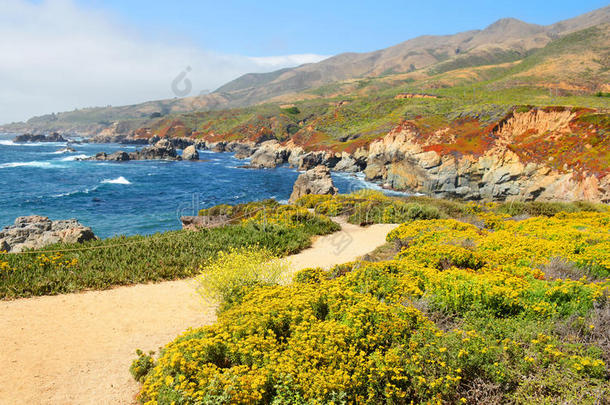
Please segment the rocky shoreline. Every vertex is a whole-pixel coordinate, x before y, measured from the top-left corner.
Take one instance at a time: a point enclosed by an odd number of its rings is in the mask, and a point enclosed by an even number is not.
[[[415,126],[406,121],[392,130],[388,134],[350,152],[337,152],[303,147],[290,140],[282,142],[262,136],[256,140],[248,139],[241,141],[215,141],[198,138],[162,138],[145,131],[137,131],[129,135],[107,134],[91,138],[89,142],[147,145],[139,151],[130,153],[118,152],[108,155],[101,153],[91,159],[118,161],[153,159],[197,159],[197,149],[218,152],[233,152],[238,159],[249,159],[248,168],[274,168],[285,164],[304,172],[322,164],[333,171],[364,174],[366,180],[380,183],[384,188],[423,194],[440,198],[480,201],[573,201],[610,202],[610,174],[589,172],[566,166],[558,168],[551,165],[553,157],[524,162],[511,146],[518,135],[531,132],[559,136],[570,131],[569,125],[575,114],[569,110],[533,110],[524,113],[516,113],[498,124],[489,134],[490,144],[486,149],[470,152],[443,151],[440,139],[456,142],[456,136],[446,131],[434,135],[426,140]],[[178,156],[176,149],[183,149],[187,155]]]
[[[541,163],[525,163],[509,148],[499,146],[479,156],[450,154],[442,155],[432,150],[428,150],[415,139],[417,134],[407,127],[399,127],[383,137],[351,153],[344,152],[340,153],[322,150],[309,151],[291,142],[281,143],[273,139],[261,142],[245,141],[209,141],[187,138],[166,139],[175,148],[185,148],[191,146],[197,149],[218,152],[233,152],[238,159],[249,159],[248,168],[273,168],[286,164],[303,172],[322,164],[333,171],[364,174],[366,180],[380,183],[384,188],[423,194],[441,198],[481,201],[573,201],[610,202],[610,175],[600,178],[594,175],[583,175],[570,170],[554,170]],[[158,138],[150,138],[154,142],[158,142]]]

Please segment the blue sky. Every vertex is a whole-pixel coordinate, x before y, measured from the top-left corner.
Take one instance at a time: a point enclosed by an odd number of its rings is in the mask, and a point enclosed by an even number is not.
[[[304,1],[251,1],[219,0],[158,2],[141,0],[78,0],[84,6],[109,10],[125,22],[134,24],[148,35],[176,35],[207,49],[220,52],[254,56],[263,56],[306,53],[329,55],[347,51],[370,51],[386,47],[422,34],[449,34],[472,29],[482,28],[503,17],[514,17],[528,22],[546,25],[606,6],[606,1],[587,0],[523,1],[440,1],[436,0],[412,1],[381,0],[375,1],[316,0]]]
[[[360,52],[378,50],[424,34],[449,34],[484,27],[503,17],[515,17],[531,23],[549,24],[605,6],[604,0],[554,0],[550,6],[545,1],[449,1],[427,0],[415,2],[388,0],[366,1],[325,0],[242,1],[228,0],[179,1],[123,0],[0,0],[0,55],[10,55],[0,59],[0,123],[25,120],[33,116],[87,107],[131,104],[185,95],[174,90],[175,78],[188,79],[192,85],[186,96],[194,96],[216,88],[246,73],[263,72],[319,61],[329,56],[348,51]]]

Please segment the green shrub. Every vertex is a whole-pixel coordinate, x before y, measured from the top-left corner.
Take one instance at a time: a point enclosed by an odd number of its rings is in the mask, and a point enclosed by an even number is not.
[[[522,221],[504,221],[505,215],[493,214],[491,206],[469,208],[489,221],[500,219],[493,231],[452,219],[418,220],[405,223],[388,235],[389,241],[401,241],[404,248],[396,259],[383,262],[355,262],[338,265],[329,271],[307,269],[297,273],[293,284],[255,288],[219,316],[217,324],[187,332],[166,347],[146,377],[140,395],[140,401],[190,403],[221,401],[228,403],[469,403],[561,403],[572,400],[592,404],[608,395],[607,330],[610,317],[607,280],[596,283],[580,280],[548,280],[539,267],[561,252],[573,263],[586,259],[607,266],[610,253],[607,249],[609,214],[584,212],[532,218]]]
[[[293,107],[284,108],[283,107],[282,112],[293,115],[299,115],[301,111],[295,106],[291,106]]]
[[[139,348],[136,352],[137,357],[132,363],[129,370],[135,380],[142,383],[146,376],[155,365],[153,357],[154,353],[152,351],[147,354],[143,353]]]
[[[559,202],[542,202],[538,201],[530,202],[515,202],[501,203],[497,208],[497,212],[506,214],[512,216],[519,216],[523,215],[534,216],[542,216],[551,217],[561,212],[566,212],[570,213],[579,212],[602,212],[606,210],[604,206],[595,204],[588,202],[573,202],[569,203]]]

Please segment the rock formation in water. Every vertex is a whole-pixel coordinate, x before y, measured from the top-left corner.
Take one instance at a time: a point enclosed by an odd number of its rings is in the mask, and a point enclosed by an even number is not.
[[[67,142],[67,140],[61,135],[56,132],[48,135],[40,134],[24,134],[16,136],[13,140],[16,143],[21,143],[44,142]]]
[[[187,160],[185,161],[194,160],[199,160],[199,154],[195,146],[193,145],[192,145],[185,147],[182,153],[182,160]]]
[[[162,139],[151,146],[145,147],[137,151],[128,153],[124,151],[118,151],[111,154],[106,154],[105,152],[101,152],[90,158],[88,160],[116,161],[120,162],[134,160],[182,160],[182,158],[177,154],[176,149],[171,142],[165,139]]]

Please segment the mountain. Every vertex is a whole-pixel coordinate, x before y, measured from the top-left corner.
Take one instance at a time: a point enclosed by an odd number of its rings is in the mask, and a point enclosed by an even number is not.
[[[465,80],[489,80],[491,71],[505,75],[500,84],[507,86],[527,84],[563,86],[562,82],[571,81],[566,86],[567,90],[585,92],[604,90],[607,83],[608,45],[607,26],[610,21],[610,6],[548,26],[537,25],[510,18],[502,19],[483,29],[442,36],[421,36],[388,48],[368,53],[344,53],[317,63],[260,74],[247,74],[222,86],[209,95],[185,98],[153,101],[129,106],[90,108],[35,117],[24,123],[11,124],[0,127],[0,131],[13,132],[51,132],[76,133],[84,135],[130,133],[163,117],[196,111],[206,111],[249,106],[265,102],[293,102],[299,100],[349,94],[369,94],[373,91],[394,86],[405,81],[414,81],[426,88],[453,86]],[[566,64],[552,55],[559,53],[572,59]],[[592,46],[590,39],[592,35],[597,39]],[[487,70],[485,66],[497,66]]]
[[[534,49],[542,48],[556,37],[606,22],[610,23],[610,6],[583,15],[548,26],[542,26],[531,24],[512,18],[501,19],[482,30],[476,30],[445,36],[421,36],[386,49],[368,53],[347,53],[338,55],[315,64],[310,64],[265,75],[249,74],[247,80],[239,78],[219,88],[215,93],[221,94],[232,101],[231,106],[247,105],[290,92],[296,92],[334,82],[358,77],[377,76],[389,73],[404,73],[412,70],[425,68],[441,63],[472,60],[471,66],[479,65],[482,57],[487,64],[520,59]]]

